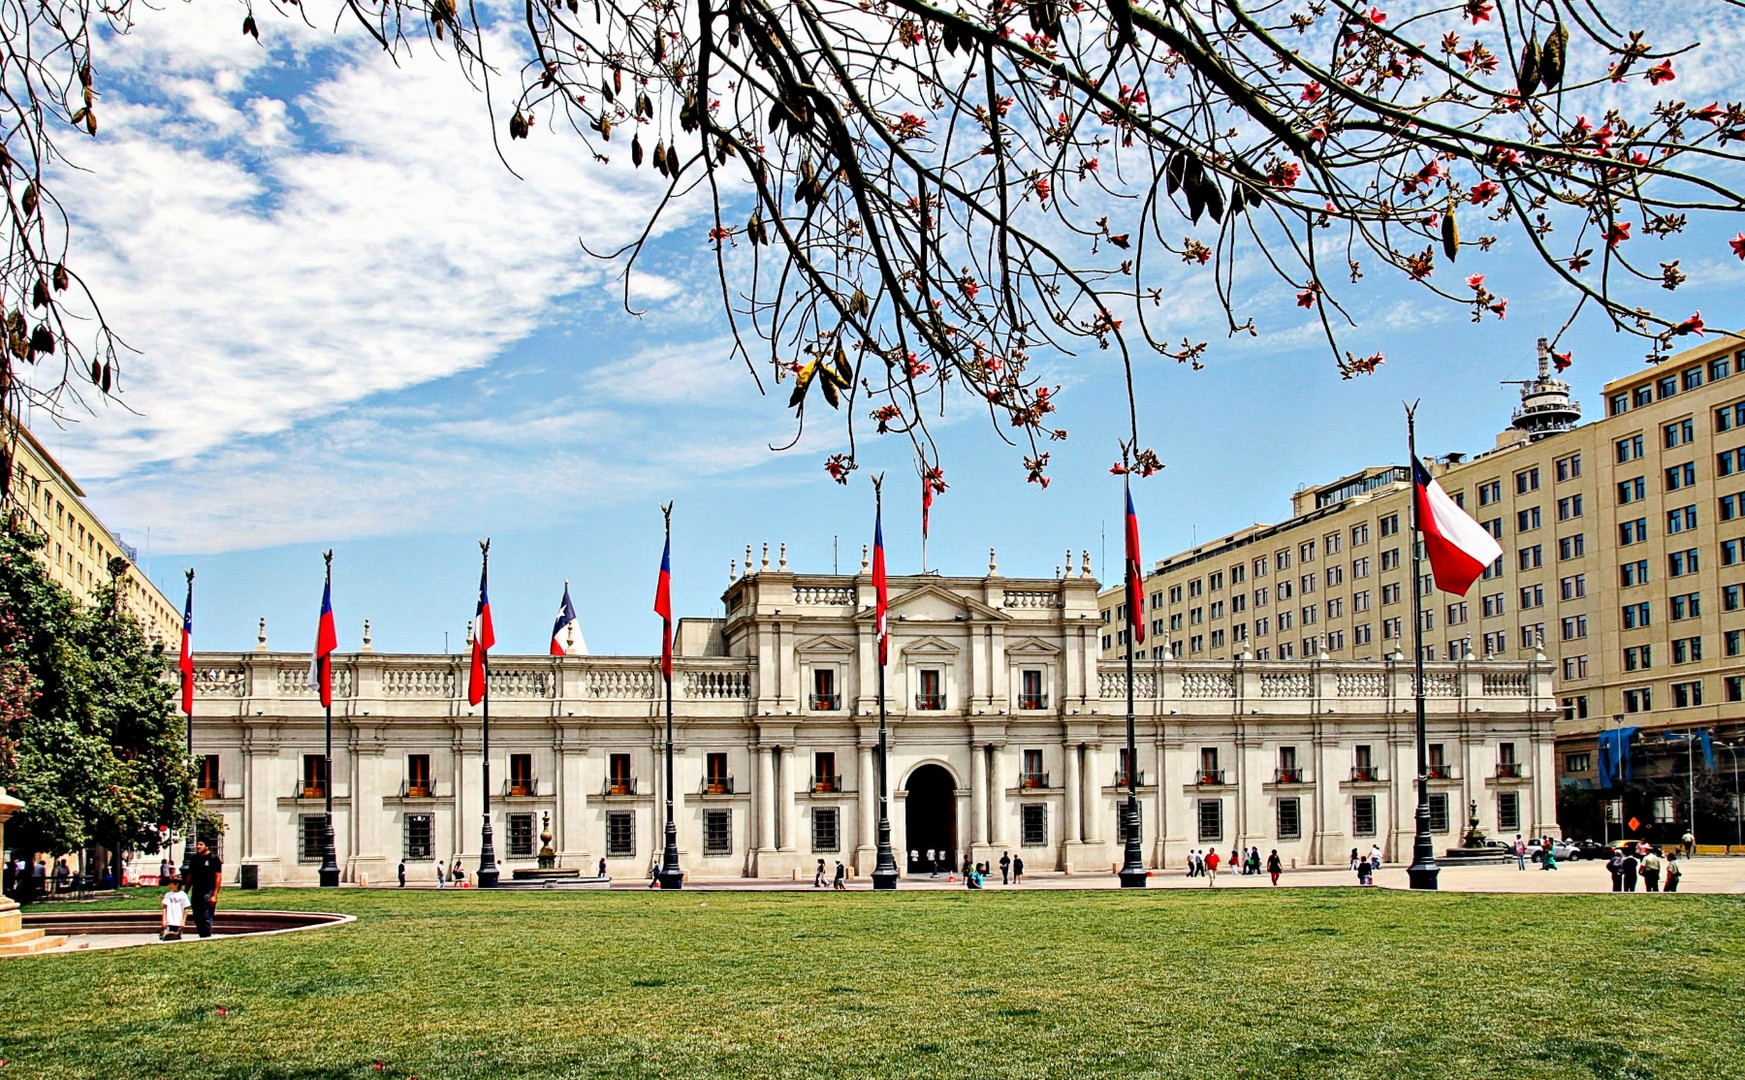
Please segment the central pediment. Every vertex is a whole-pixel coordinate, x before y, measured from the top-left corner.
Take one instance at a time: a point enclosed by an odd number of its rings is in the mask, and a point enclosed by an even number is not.
[[[889,617],[893,624],[899,621],[924,623],[978,621],[1009,621],[1007,615],[974,597],[955,592],[936,584],[928,583],[891,598],[889,602]],[[873,612],[869,609],[860,614],[859,618],[871,620]]]

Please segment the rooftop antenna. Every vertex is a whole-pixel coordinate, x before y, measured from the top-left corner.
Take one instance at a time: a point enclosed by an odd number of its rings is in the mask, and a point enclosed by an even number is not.
[[[1521,406],[1514,411],[1510,427],[1526,433],[1528,441],[1537,441],[1573,427],[1580,421],[1581,403],[1571,400],[1569,383],[1553,377],[1551,349],[1547,338],[1541,337],[1537,343],[1537,377],[1532,380],[1503,380],[1501,384],[1521,386]]]

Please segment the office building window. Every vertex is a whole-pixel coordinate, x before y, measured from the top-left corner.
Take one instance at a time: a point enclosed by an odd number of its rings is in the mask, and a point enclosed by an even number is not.
[[[1624,713],[1630,713],[1645,712],[1651,710],[1651,688],[1647,687],[1625,689],[1623,693]]]
[[[1539,528],[1541,524],[1541,515],[1539,506],[1517,511],[1517,531],[1523,532]]]
[[[1560,587],[1561,599],[1566,601],[1584,597],[1586,592],[1585,574],[1577,574],[1560,579]]]
[[[1676,596],[1669,598],[1670,620],[1675,621],[1700,617],[1701,612],[1700,593],[1693,592]]]
[[[1671,640],[1672,663],[1675,665],[1700,661],[1702,657],[1702,638],[1698,636],[1686,638],[1676,638]]]
[[[1721,497],[1718,502],[1719,511],[1718,516],[1720,521],[1730,521],[1739,516],[1740,505],[1742,500],[1740,495],[1735,494]]]
[[[1670,449],[1693,442],[1694,438],[1694,419],[1686,418],[1663,425],[1663,448]]]
[[[1745,447],[1741,447],[1735,450],[1722,452],[1717,455],[1717,475],[1722,477],[1745,472]]]
[[[1587,615],[1577,615],[1564,617],[1561,621],[1561,640],[1565,641],[1582,639],[1587,637]]]
[[[1516,493],[1520,495],[1539,490],[1540,484],[1540,472],[1536,466],[1515,474]]]
[[[1558,521],[1566,521],[1583,516],[1583,503],[1582,496],[1578,494],[1558,499]]]
[[[1380,568],[1383,572],[1399,569],[1401,553],[1399,548],[1392,548],[1382,552],[1380,558]]]
[[[1745,591],[1739,584],[1723,586],[1723,611],[1735,611],[1740,610],[1744,598],[1741,593]]]
[[[1277,800],[1277,839],[1282,840],[1295,840],[1301,837],[1300,797],[1287,797]]]
[[[1646,541],[1648,537],[1646,518],[1641,518],[1624,522],[1619,523],[1620,545],[1628,545]]]
[[[1741,560],[1741,539],[1729,539],[1721,542],[1721,566],[1730,566],[1737,565]]]
[[[1588,657],[1585,653],[1581,655],[1563,658],[1563,678],[1567,681],[1588,678]]]
[[[1681,508],[1674,509],[1667,512],[1667,530],[1670,535],[1697,528],[1698,520],[1697,509],[1694,505]]]
[[[1505,631],[1486,632],[1483,637],[1484,652],[1486,656],[1495,656],[1504,653],[1507,649],[1507,636]]]
[[[430,860],[433,856],[433,817],[429,814],[406,814],[403,819],[403,857],[409,861],[417,861]]]
[[[1651,610],[1649,601],[1635,604],[1625,605],[1622,609],[1622,623],[1624,629],[1636,629],[1651,626]]]
[[[1628,395],[1620,393],[1611,396],[1608,400],[1608,416],[1618,416],[1629,410]]]
[[[1619,504],[1629,504],[1646,498],[1645,478],[1637,477],[1632,479],[1621,481],[1617,484],[1618,500]]]
[[[1630,587],[1647,584],[1649,580],[1649,568],[1646,560],[1640,560],[1635,562],[1623,564],[1620,568],[1620,582],[1623,587]]]
[[[1640,433],[1617,441],[1615,445],[1616,449],[1616,461],[1621,464],[1641,458],[1644,453],[1644,438]]]
[[[1669,467],[1664,470],[1667,491],[1680,490],[1694,485],[1696,481],[1696,471],[1694,462]]]
[[[1736,703],[1745,700],[1745,676],[1725,676],[1724,681],[1724,695],[1727,702]]]
[[[1524,624],[1520,628],[1521,649],[1537,648],[1542,647],[1544,640],[1544,622],[1532,624]]]
[[[1544,585],[1532,585],[1520,588],[1520,607],[1525,610],[1541,607],[1544,603]]]
[[[817,807],[812,810],[812,851],[817,852],[835,852],[840,850],[839,809],[834,807]]]
[[[1669,576],[1676,577],[1696,573],[1699,568],[1698,550],[1693,548],[1678,552],[1668,553]]]
[[[1555,464],[1557,480],[1561,482],[1580,477],[1582,473],[1581,462],[1581,455],[1577,453],[1557,460]]]
[[[1352,645],[1361,646],[1371,644],[1373,639],[1372,628],[1369,623],[1355,624],[1352,628]]]
[[[1565,721],[1571,721],[1588,718],[1588,698],[1585,694],[1562,698],[1564,717]]]
[[[1629,671],[1650,669],[1652,665],[1652,645],[1642,645],[1623,648],[1623,662],[1624,670]]]
[[[1396,512],[1379,519],[1379,530],[1382,538],[1399,533],[1399,516]]]
[[[1561,560],[1569,560],[1582,557],[1585,553],[1585,534],[1575,534],[1574,536],[1559,538],[1559,556]]]
[[[704,811],[704,855],[729,855],[732,851],[731,809],[712,809]]]
[[[1370,538],[1369,523],[1361,523],[1351,527],[1351,544],[1355,546],[1368,543]]]
[[[1541,567],[1543,558],[1542,553],[1542,545],[1534,545],[1529,547],[1525,547],[1518,550],[1518,569],[1523,571]]]
[[[1022,829],[1021,841],[1024,847],[1044,847],[1048,845],[1047,804],[1030,803],[1022,805]]]
[[[1694,681],[1673,683],[1671,687],[1674,708],[1689,708],[1703,705],[1703,683],[1699,680]]]
[[[1745,427],[1745,401],[1741,401],[1722,406],[1715,411],[1715,429],[1717,433],[1727,431],[1737,427]]]

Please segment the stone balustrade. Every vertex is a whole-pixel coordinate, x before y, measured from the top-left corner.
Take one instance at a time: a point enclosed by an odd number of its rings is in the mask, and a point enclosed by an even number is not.
[[[1138,661],[1134,671],[1136,708],[1145,715],[1246,711],[1248,701],[1263,711],[1377,713],[1411,708],[1415,692],[1412,664],[1403,660],[1319,661]],[[1489,711],[1514,714],[1525,707],[1521,699],[1553,700],[1551,665],[1543,659],[1529,662],[1488,660],[1425,663],[1424,694],[1430,711],[1466,711],[1495,700]],[[1125,704],[1125,661],[1100,661],[1097,681],[1105,711]]]

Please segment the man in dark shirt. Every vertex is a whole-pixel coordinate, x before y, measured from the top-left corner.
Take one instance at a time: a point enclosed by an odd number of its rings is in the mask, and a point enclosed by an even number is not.
[[[194,856],[187,869],[188,891],[191,897],[194,917],[199,938],[211,937],[214,912],[221,884],[222,863],[219,857],[211,853],[204,841],[197,841]]]

